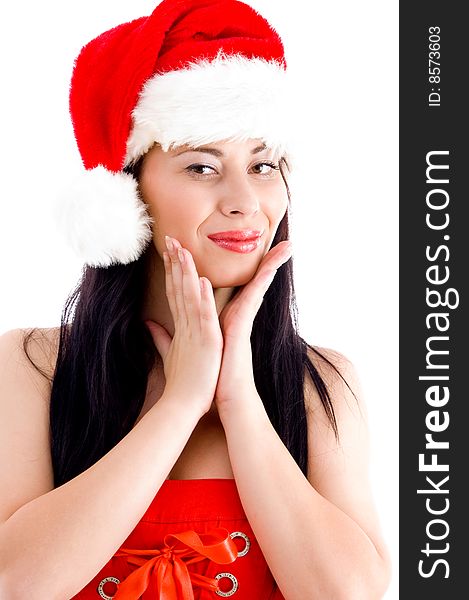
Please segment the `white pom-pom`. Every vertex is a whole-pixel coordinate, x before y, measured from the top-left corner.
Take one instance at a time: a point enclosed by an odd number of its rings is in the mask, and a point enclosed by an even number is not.
[[[105,267],[118,263],[127,264],[136,260],[142,253],[152,236],[151,226],[152,220],[147,211],[147,207],[139,196],[136,180],[130,175],[122,172],[112,173],[100,165],[92,170],[86,171],[68,186],[55,205],[55,216],[58,227],[80,259],[90,266]]]

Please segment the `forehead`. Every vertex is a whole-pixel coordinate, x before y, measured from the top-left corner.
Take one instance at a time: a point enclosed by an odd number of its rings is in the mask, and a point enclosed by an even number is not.
[[[222,158],[240,154],[244,155],[255,155],[264,152],[272,156],[280,156],[280,149],[269,147],[261,140],[257,139],[250,139],[241,141],[219,141],[208,144],[200,145],[185,145],[173,148],[168,152],[175,157],[189,152],[198,152],[211,154],[218,158]]]

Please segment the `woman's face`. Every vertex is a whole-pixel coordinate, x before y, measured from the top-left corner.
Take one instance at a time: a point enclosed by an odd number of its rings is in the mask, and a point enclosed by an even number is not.
[[[153,242],[160,257],[166,249],[164,235],[174,237],[193,255],[199,276],[206,276],[215,288],[244,285],[252,278],[262,258],[268,251],[278,226],[287,209],[288,199],[286,187],[279,169],[279,157],[257,140],[242,142],[219,142],[197,148],[183,147],[165,152],[156,144],[147,154],[143,162],[140,178],[140,191],[154,221],[153,230]],[[248,230],[249,239],[236,243],[216,238],[215,233]],[[251,237],[258,232],[257,240]]]

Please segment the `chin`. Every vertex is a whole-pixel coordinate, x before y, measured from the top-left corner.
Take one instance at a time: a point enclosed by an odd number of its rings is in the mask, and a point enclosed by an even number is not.
[[[208,273],[206,276],[212,284],[213,288],[226,288],[242,286],[248,283],[254,277],[254,271],[253,273],[234,275],[230,276],[226,274],[222,275],[214,275],[212,278]]]

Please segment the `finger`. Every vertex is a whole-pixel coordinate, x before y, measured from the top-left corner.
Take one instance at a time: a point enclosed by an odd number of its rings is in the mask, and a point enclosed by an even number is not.
[[[262,303],[264,297],[268,289],[272,283],[277,273],[277,269],[268,269],[249,283],[242,292],[246,292],[242,299],[242,303],[244,310],[248,311],[252,318],[254,318]]]
[[[215,300],[212,286],[210,281],[205,277],[200,277],[200,292],[201,296],[200,307],[200,313],[201,327],[213,325],[218,322],[218,318]]]
[[[169,257],[171,261],[171,267],[172,287],[177,313],[177,320],[187,319],[186,318],[183,296],[182,277],[182,271],[178,251],[181,246],[175,238],[168,237],[167,242]]]
[[[275,270],[277,269],[288,260],[291,258],[292,246],[290,241],[282,241],[273,248],[265,255],[258,268],[257,274],[266,269]]]
[[[291,244],[288,240],[287,242],[281,242],[265,255],[265,261],[262,262],[252,280],[245,285],[234,302],[255,309],[256,314],[266,292],[270,286],[277,273],[278,268],[288,260],[291,256]]]
[[[199,278],[192,255],[189,250],[182,248],[180,249],[181,257],[182,283],[183,291],[183,298],[187,317],[189,321],[194,320],[199,320],[199,316],[201,296]]]
[[[173,280],[171,270],[171,261],[167,252],[163,252],[163,258],[165,273],[165,284],[166,294],[171,313],[174,321],[178,320],[177,319],[177,309],[175,301],[174,291],[173,286]]]
[[[267,272],[266,270],[259,279],[259,291],[263,291],[264,294],[270,286],[274,279],[278,271],[277,269],[272,270],[270,268]]]

